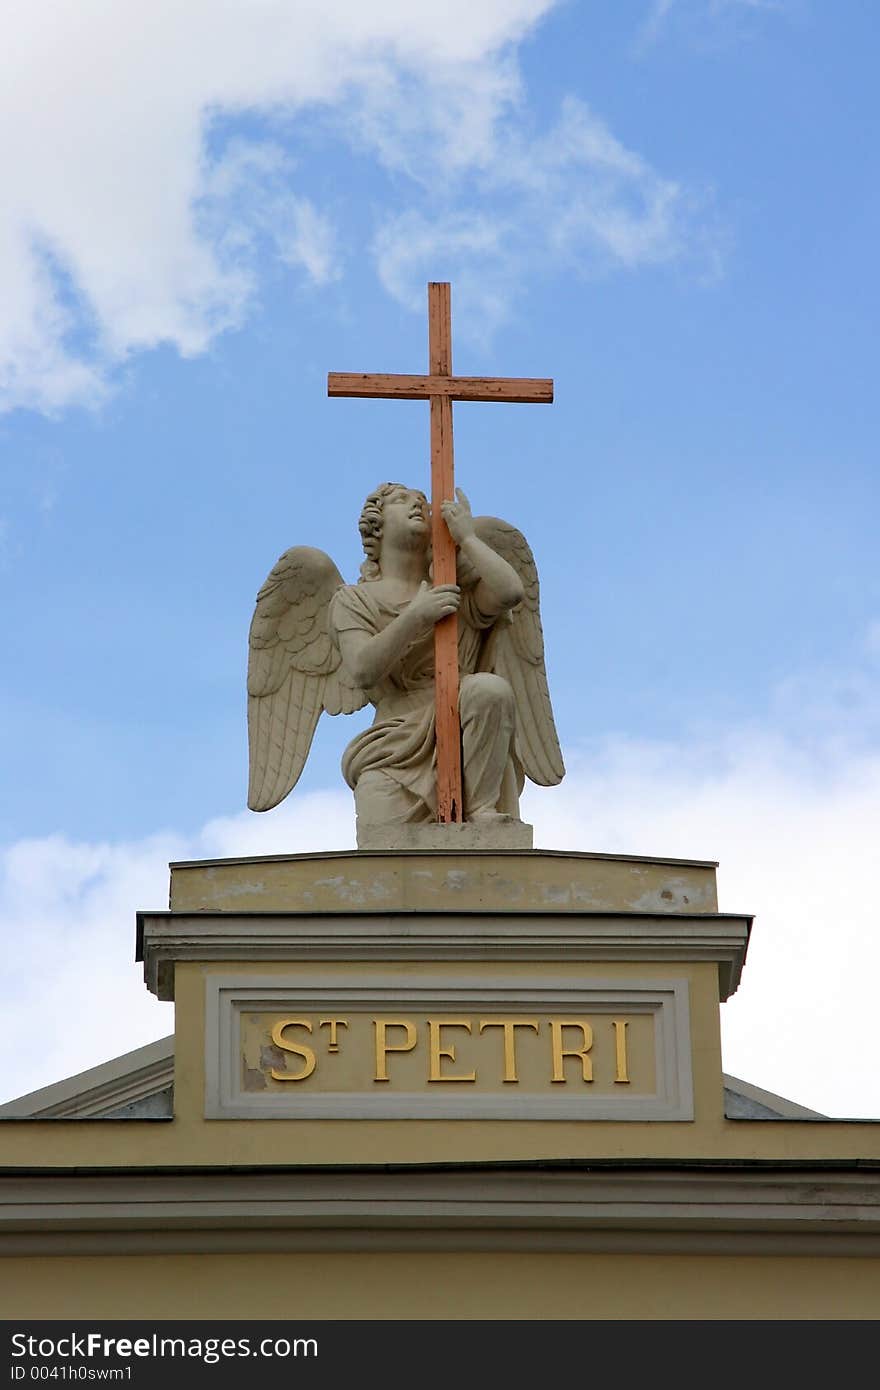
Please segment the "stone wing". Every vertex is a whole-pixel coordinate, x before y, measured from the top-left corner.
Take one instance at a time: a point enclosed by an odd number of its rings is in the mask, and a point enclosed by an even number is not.
[[[501,519],[483,516],[475,519],[476,532],[481,539],[510,563],[520,576],[524,589],[524,598],[509,615],[509,621],[497,623],[491,636],[484,664],[509,682],[514,692],[517,718],[514,749],[527,776],[538,785],[556,785],[562,780],[565,771],[551,704],[545,666],[543,633],[540,616],[538,573],[532,552],[523,534],[516,528]]]
[[[347,680],[328,630],[328,608],[333,594],[344,582],[334,562],[322,551],[308,547],[292,547],[279,558],[259,592],[249,634],[248,678],[249,808],[258,812],[274,807],[291,791],[303,770],[321,712],[337,714],[354,712],[366,704],[367,696]]]

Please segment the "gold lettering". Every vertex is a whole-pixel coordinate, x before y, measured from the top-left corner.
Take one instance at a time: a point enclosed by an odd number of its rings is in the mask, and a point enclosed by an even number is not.
[[[428,1020],[429,1032],[430,1063],[429,1082],[476,1082],[476,1073],[457,1075],[441,1075],[441,1059],[446,1058],[454,1063],[455,1057],[455,1047],[451,1045],[445,1049],[441,1047],[441,1028],[446,1027],[456,1027],[463,1028],[470,1034],[471,1025],[469,1020],[457,1018]]]
[[[319,1027],[329,1026],[329,1033],[328,1052],[338,1052],[339,1048],[337,1037],[337,1026],[348,1028],[348,1020],[339,1018],[319,1019]]]
[[[375,1058],[376,1064],[374,1082],[387,1082],[389,1078],[387,1072],[387,1054],[391,1052],[406,1052],[415,1048],[417,1039],[416,1029],[413,1023],[404,1019],[378,1019],[374,1019],[375,1040]],[[399,1044],[392,1044],[387,1041],[387,1031],[391,1028],[403,1028],[406,1032],[406,1042]]]
[[[616,1067],[615,1083],[629,1083],[628,1068],[627,1039],[626,1031],[627,1025],[627,1020],[612,1020],[615,1033]]]
[[[316,1065],[316,1057],[312,1048],[305,1043],[299,1044],[286,1039],[282,1035],[287,1028],[295,1026],[302,1027],[311,1033],[312,1023],[305,1019],[290,1018],[277,1021],[272,1027],[271,1032],[272,1042],[281,1050],[293,1053],[303,1058],[305,1066],[298,1074],[272,1068],[270,1072],[271,1078],[280,1081],[302,1081],[314,1072]]]
[[[580,1057],[582,1066],[582,1079],[586,1082],[591,1082],[593,1078],[591,1059],[587,1055],[593,1043],[593,1032],[591,1026],[583,1020],[571,1019],[551,1019],[553,1071],[552,1082],[564,1083],[566,1079],[564,1071],[564,1057]],[[567,1028],[580,1028],[582,1035],[582,1048],[564,1048],[563,1043],[563,1030]]]
[[[488,1028],[498,1027],[503,1029],[504,1067],[503,1082],[508,1083],[518,1083],[518,1077],[516,1067],[515,1040],[515,1029],[519,1027],[528,1027],[539,1033],[539,1021],[535,1019],[499,1019],[481,1021],[479,1030],[481,1035]]]

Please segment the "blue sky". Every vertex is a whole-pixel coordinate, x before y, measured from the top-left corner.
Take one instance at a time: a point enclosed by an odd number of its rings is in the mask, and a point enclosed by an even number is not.
[[[0,156],[0,600],[6,657],[0,689],[0,923],[12,957],[4,1084],[15,1095],[171,1030],[170,1013],[145,994],[130,960],[134,909],[165,902],[168,858],[352,845],[354,816],[337,768],[342,749],[366,715],[322,721],[304,777],[286,805],[265,817],[246,813],[245,646],[255,593],[277,556],[291,544],[320,545],[352,579],[360,560],[356,521],[363,495],[383,479],[427,483],[427,406],[326,399],[327,370],[421,371],[426,363],[425,282],[452,281],[456,371],[555,377],[554,406],[457,406],[456,471],[475,508],[520,524],[538,558],[551,693],[570,774],[559,790],[536,792],[526,805],[541,846],[719,858],[722,907],[758,916],[741,992],[724,1009],[727,1070],[832,1114],[880,1114],[868,983],[880,953],[872,887],[880,780],[880,577],[877,562],[878,101],[875,70],[880,17],[869,0],[575,0],[447,0],[448,24],[400,0],[268,0],[216,8],[205,0],[126,6],[91,0],[66,7],[35,0],[14,15],[0,70],[0,111],[16,137]],[[117,1001],[119,1031],[85,1023],[34,1058],[21,1033],[29,1010],[62,1011],[74,985],[83,1000]]]

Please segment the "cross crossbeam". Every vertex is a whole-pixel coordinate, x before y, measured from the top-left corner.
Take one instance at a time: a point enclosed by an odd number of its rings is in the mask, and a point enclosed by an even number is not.
[[[456,547],[440,512],[443,500],[455,500],[452,418],[452,404],[454,400],[548,404],[553,402],[553,382],[549,379],[452,376],[451,342],[451,294],[448,282],[433,282],[428,284],[429,374],[425,376],[394,374],[328,373],[328,396],[335,397],[428,400],[430,405],[433,584],[456,583]],[[457,619],[454,614],[435,625],[435,688],[438,821],[448,823],[463,821],[461,738],[458,710],[459,685]]]
[[[454,401],[495,401],[511,403],[553,403],[553,383],[550,379],[462,377],[436,375],[428,376],[384,374],[330,373],[328,377],[328,397],[349,397],[428,400],[435,396],[447,396]]]

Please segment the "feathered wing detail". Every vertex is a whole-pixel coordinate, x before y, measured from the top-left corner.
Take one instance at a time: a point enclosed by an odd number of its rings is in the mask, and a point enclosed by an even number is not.
[[[322,551],[308,547],[292,547],[279,558],[259,592],[250,628],[248,668],[249,808],[257,812],[275,807],[292,789],[301,775],[322,710],[332,714],[355,712],[367,702],[366,694],[348,681],[329,633],[328,614],[331,597],[344,582],[334,562]]]
[[[483,516],[474,519],[478,536],[509,563],[518,572],[524,588],[524,599],[511,611],[508,622],[499,621],[493,630],[486,655],[492,670],[507,680],[513,689],[516,706],[515,751],[527,776],[538,785],[556,785],[562,780],[565,771],[551,704],[545,666],[543,633],[540,616],[538,573],[532,552],[524,536],[517,528],[498,518]]]

